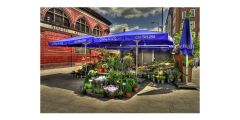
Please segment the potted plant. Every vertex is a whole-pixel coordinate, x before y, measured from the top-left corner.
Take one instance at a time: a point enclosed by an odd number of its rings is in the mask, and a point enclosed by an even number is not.
[[[168,77],[168,83],[172,82],[174,79],[174,78],[173,74],[169,74]]]
[[[104,89],[100,88],[95,88],[94,87],[92,96],[100,98],[103,98],[104,97],[104,93],[105,93]]]
[[[132,87],[135,93],[136,91],[136,94],[139,90],[137,79],[133,79],[132,86]]]
[[[166,76],[165,78],[165,76],[161,76],[160,78],[161,80],[161,84],[164,84]]]
[[[133,64],[133,56],[132,58],[131,54],[124,56],[123,59],[123,66],[127,68],[130,68]]]
[[[158,83],[160,84],[161,78],[161,77],[162,76],[158,75],[156,76],[157,82]]]
[[[108,65],[109,64],[105,63],[101,65],[103,66],[101,67],[103,67],[105,72],[107,72],[108,66]]]
[[[90,70],[88,73],[89,77],[91,77],[92,79],[96,79],[94,78],[98,75],[98,71],[96,70]]]
[[[130,84],[128,83],[126,86],[126,97],[130,98],[132,96],[132,92],[131,94],[132,91],[132,88]]]
[[[118,98],[122,99],[124,94],[125,93],[121,90],[119,90],[118,94]]]
[[[118,87],[113,85],[109,85],[105,87],[103,87],[106,93],[109,98],[113,98],[117,95],[118,91]]]
[[[87,95],[91,95],[93,90],[91,89],[93,89],[93,85],[90,83],[85,83],[84,86],[85,91],[86,89],[86,93]]]
[[[103,62],[98,62],[97,67],[98,65],[98,71],[99,73],[103,73],[104,71],[104,69],[102,65],[103,65]]]

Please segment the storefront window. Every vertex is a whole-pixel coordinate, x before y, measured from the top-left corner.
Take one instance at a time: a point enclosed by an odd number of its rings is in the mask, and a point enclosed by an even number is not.
[[[94,27],[93,31],[93,35],[97,36],[101,36],[102,34],[102,32],[99,26],[95,26],[97,27]]]
[[[65,27],[70,27],[70,23],[68,18],[66,14],[64,13],[62,9],[57,8],[53,8],[49,10],[48,11],[45,16],[45,21],[54,23],[58,25],[67,26]]]
[[[85,20],[84,19],[80,19],[76,22],[75,27],[76,29],[84,33],[89,33],[89,26]]]

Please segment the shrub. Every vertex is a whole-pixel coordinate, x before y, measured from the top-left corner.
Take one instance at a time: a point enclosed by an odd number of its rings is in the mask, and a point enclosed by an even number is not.
[[[94,93],[99,94],[104,94],[104,89],[99,88],[101,89],[97,88],[95,88],[94,91]]]
[[[90,83],[85,83],[84,85],[84,89],[93,89],[93,85]]]

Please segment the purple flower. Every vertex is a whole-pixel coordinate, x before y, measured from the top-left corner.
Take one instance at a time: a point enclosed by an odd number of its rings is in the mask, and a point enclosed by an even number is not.
[[[101,82],[106,80],[106,77],[105,76],[101,76],[97,78],[96,77],[95,81],[101,81]]]
[[[111,92],[114,92],[118,90],[118,87],[111,85],[104,87],[104,90]]]

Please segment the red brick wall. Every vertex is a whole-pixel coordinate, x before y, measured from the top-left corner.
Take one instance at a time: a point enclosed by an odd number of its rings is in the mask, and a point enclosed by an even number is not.
[[[76,53],[75,48],[69,47],[58,47],[48,46],[48,42],[60,39],[71,37],[71,35],[67,35],[65,34],[48,31],[43,31],[45,32],[41,32],[41,58],[41,65],[44,64],[49,64],[47,65],[55,64],[59,64],[70,63],[74,65],[76,63],[80,63],[85,61],[85,55]],[[94,57],[101,53],[99,52],[91,49],[90,54],[87,55],[87,61],[90,62],[94,62]],[[95,62],[99,60],[97,57]]]
[[[85,55],[76,53],[75,48],[67,47],[58,47],[48,46],[48,42],[52,41],[71,37],[77,35],[73,35],[66,33],[62,33],[41,28],[40,40],[41,40],[40,56],[41,60],[40,59],[41,67],[44,68],[47,66],[55,65],[55,67],[63,65],[73,65],[84,62],[85,60]],[[103,35],[107,35],[109,33],[104,31],[110,28],[106,25],[92,18],[87,16],[80,12],[72,8],[63,8],[65,13],[67,14],[70,20],[71,27],[73,27],[75,23],[79,18],[84,17],[84,18],[88,23],[90,27],[90,34],[92,33],[93,29],[96,25],[99,25],[103,32]],[[87,55],[87,61],[92,62],[94,62],[94,57],[95,56],[97,56],[100,52],[93,50],[91,50],[89,55]],[[42,8],[40,9],[41,13],[41,20],[44,20],[44,17],[46,13],[50,8]],[[95,60],[97,61],[100,59],[96,58]]]

